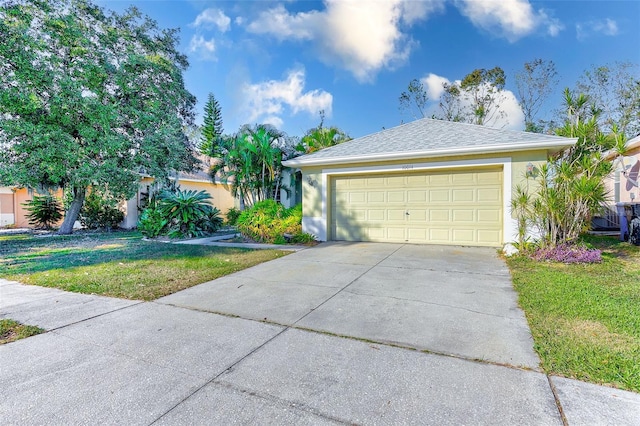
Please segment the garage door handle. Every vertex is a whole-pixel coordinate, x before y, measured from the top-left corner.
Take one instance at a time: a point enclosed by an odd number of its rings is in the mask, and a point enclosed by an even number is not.
[[[407,211],[406,210],[406,215],[410,215],[411,214]]]

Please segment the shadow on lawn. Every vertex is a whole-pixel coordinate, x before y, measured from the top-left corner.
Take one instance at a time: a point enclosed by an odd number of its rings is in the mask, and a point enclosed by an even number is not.
[[[44,272],[52,270],[67,269],[117,262],[127,263],[142,260],[155,260],[200,257],[215,254],[228,254],[239,253],[245,250],[240,249],[171,244],[159,242],[143,241],[139,235],[124,235],[119,237],[116,233],[112,236],[104,234],[96,237],[38,237],[9,239],[3,237],[0,252],[0,266],[2,270],[0,276],[7,278],[17,275]]]

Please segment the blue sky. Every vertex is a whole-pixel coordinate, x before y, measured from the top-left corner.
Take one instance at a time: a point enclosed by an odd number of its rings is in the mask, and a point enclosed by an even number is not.
[[[559,106],[561,90],[565,87],[573,88],[580,75],[591,66],[623,61],[640,64],[640,1],[630,0],[622,1],[434,0],[428,1],[412,0],[239,1],[175,0],[100,0],[99,5],[120,12],[133,4],[165,28],[180,28],[180,49],[189,56],[190,67],[185,74],[187,87],[198,99],[198,122],[202,121],[202,109],[208,93],[212,92],[221,104],[225,133],[234,133],[242,124],[269,122],[293,136],[302,136],[306,130],[319,124],[319,110],[325,110],[326,124],[338,126],[355,138],[414,119],[399,110],[398,97],[412,78],[422,79],[435,101],[442,81],[458,81],[474,69],[500,66],[507,74],[504,108],[508,118],[497,126],[522,130],[523,120],[515,99],[515,73],[522,69],[523,64],[536,58],[554,61],[560,76],[560,85],[544,107],[547,112]]]

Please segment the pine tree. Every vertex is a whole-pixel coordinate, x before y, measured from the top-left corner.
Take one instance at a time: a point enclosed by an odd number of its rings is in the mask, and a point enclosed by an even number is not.
[[[207,102],[204,108],[204,117],[202,129],[202,139],[200,149],[201,153],[208,155],[212,155],[216,152],[223,130],[223,124],[221,114],[221,109],[218,102],[213,94],[209,93]]]

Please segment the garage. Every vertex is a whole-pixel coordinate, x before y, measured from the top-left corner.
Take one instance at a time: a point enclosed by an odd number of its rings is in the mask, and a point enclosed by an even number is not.
[[[502,170],[493,168],[480,169],[411,173],[341,176],[331,179],[331,229],[330,236],[331,240],[423,243],[485,246],[500,246],[502,239],[503,198],[502,193]]]
[[[282,164],[302,175],[302,229],[322,241],[330,240],[499,247],[517,239],[518,224],[510,209],[512,196],[518,188],[530,186],[540,166],[551,156],[575,144],[577,139],[424,118],[357,138],[313,153],[287,160]]]

